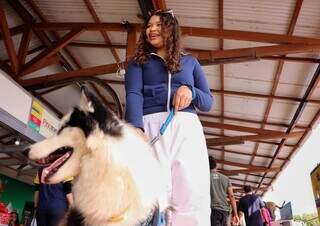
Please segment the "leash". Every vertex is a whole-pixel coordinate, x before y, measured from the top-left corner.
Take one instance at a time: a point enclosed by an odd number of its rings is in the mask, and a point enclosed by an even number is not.
[[[151,140],[150,144],[153,146],[160,138],[164,133],[167,128],[168,124],[169,125],[173,118],[174,114],[174,109],[171,109],[171,110],[165,121],[162,125],[160,129],[159,134]]]

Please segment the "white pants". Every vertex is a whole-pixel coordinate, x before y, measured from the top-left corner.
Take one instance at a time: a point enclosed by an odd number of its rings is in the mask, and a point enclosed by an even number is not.
[[[210,178],[207,149],[202,126],[196,114],[184,112],[177,112],[168,126],[164,134],[154,145],[155,152],[164,167],[167,178],[168,199],[169,203],[173,210],[170,215],[168,226],[210,226]],[[159,134],[159,130],[168,115],[165,111],[144,116],[144,128],[150,139],[151,139]]]

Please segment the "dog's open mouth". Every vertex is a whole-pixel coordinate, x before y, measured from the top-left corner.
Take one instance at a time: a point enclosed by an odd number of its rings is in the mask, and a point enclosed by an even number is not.
[[[63,164],[69,159],[72,154],[73,150],[73,148],[71,147],[65,146],[67,147],[62,147],[58,149],[45,158],[41,159],[37,161],[38,163],[45,167],[42,172],[41,178],[41,182],[43,183],[47,183],[50,177],[54,175]]]

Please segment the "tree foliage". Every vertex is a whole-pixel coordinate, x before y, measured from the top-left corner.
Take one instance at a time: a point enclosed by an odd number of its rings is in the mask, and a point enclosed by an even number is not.
[[[319,226],[320,224],[320,222],[317,214],[315,213],[311,214],[307,214],[297,215],[293,217],[294,219],[294,221],[303,223],[303,225],[308,226]]]

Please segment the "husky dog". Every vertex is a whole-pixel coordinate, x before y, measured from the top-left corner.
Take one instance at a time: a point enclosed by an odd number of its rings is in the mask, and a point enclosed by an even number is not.
[[[149,144],[128,124],[120,120],[109,110],[92,94],[83,88],[81,95],[80,106],[75,108],[63,118],[61,128],[55,136],[30,146],[29,158],[45,164],[41,179],[43,183],[58,183],[69,177],[75,177],[73,188],[74,204],[61,224],[65,226],[126,226],[147,225],[140,223],[150,218],[159,205],[165,198],[165,187],[161,167]]]

